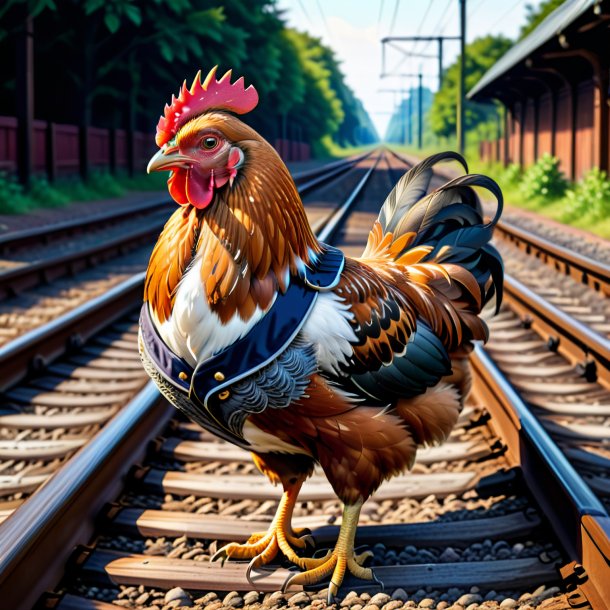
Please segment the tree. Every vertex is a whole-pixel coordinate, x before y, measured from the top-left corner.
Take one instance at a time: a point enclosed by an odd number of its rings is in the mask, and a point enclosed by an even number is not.
[[[435,135],[442,137],[450,137],[454,135],[456,130],[456,113],[459,71],[459,64],[457,60],[444,71],[443,86],[436,94],[429,113],[430,126]],[[511,40],[503,36],[487,36],[478,38],[466,46],[465,79],[465,85],[466,91],[470,90],[496,62],[512,45]],[[470,130],[483,123],[494,120],[496,111],[493,104],[482,104],[469,101],[465,109],[465,129]]]
[[[525,5],[526,13],[526,22],[520,29],[519,39],[522,39],[535,29],[548,15],[564,3],[566,0],[545,0],[537,6],[530,4]]]

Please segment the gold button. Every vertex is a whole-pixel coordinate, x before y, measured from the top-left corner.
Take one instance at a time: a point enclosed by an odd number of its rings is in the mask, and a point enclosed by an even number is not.
[[[219,399],[224,401],[225,400],[230,396],[230,392],[227,390],[226,390],[219,393],[218,396]]]
[[[215,380],[220,381],[224,381],[225,379],[225,377],[223,373],[221,372],[216,372],[214,375]]]
[[[182,380],[187,380],[188,376],[185,372],[180,372],[179,374],[179,378]]]

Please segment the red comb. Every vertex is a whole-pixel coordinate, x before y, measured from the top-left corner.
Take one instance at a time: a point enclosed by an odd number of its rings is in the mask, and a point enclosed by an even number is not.
[[[164,116],[160,117],[157,127],[156,142],[159,148],[172,139],[182,125],[192,118],[210,109],[214,108],[232,111],[239,114],[243,114],[252,110],[258,104],[258,93],[252,85],[244,89],[244,80],[242,76],[231,85],[231,70],[227,71],[219,81],[215,80],[217,65],[208,74],[202,84],[201,79],[201,70],[197,74],[189,90],[185,81],[182,86],[178,97],[172,96],[171,106],[166,104],[164,111]]]

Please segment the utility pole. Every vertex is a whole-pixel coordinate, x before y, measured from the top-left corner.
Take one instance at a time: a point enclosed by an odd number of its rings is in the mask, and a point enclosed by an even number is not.
[[[466,28],[466,0],[459,0],[460,10],[460,59],[459,61],[460,69],[457,106],[457,141],[459,153],[463,155],[465,146],[464,114],[465,98],[465,50]]]
[[[423,87],[422,82],[423,76],[421,72],[418,75],[418,148],[421,150],[423,146]]]
[[[400,97],[397,105],[395,96],[394,99],[394,105],[398,110],[400,118],[399,126],[401,143],[411,143],[411,131],[412,113],[411,92],[409,92],[408,102],[405,93],[405,88],[393,89],[379,89],[378,92],[383,93],[393,93],[394,96],[398,93]],[[394,112],[389,114],[395,114],[396,110]],[[405,109],[406,111],[406,118],[405,115]]]
[[[412,102],[412,88],[409,93],[407,117],[408,117],[408,129],[407,138],[409,146],[412,142],[412,117],[413,113]]]
[[[420,72],[416,74],[394,74],[390,75],[386,74],[381,74],[381,78],[393,76],[418,79],[418,146],[421,150],[423,141],[423,82],[424,73]],[[408,138],[410,144],[412,141],[411,133],[412,127],[412,111],[413,109],[412,100],[414,88],[412,86],[409,91],[408,108],[408,115],[409,119],[408,126]],[[390,90],[379,90],[382,91],[392,91]]]
[[[382,45],[382,77],[387,76],[400,76],[391,72],[390,74],[386,73],[386,58],[385,47],[387,43],[401,52],[406,57],[416,56],[397,46],[394,42],[423,41],[436,41],[438,45],[438,76],[439,90],[442,86],[443,80],[443,44],[445,40],[456,40],[460,42],[460,58],[459,63],[460,69],[460,73],[458,85],[458,95],[456,113],[456,136],[458,149],[462,155],[464,151],[465,136],[464,123],[465,89],[465,51],[466,29],[466,0],[458,0],[460,9],[460,36],[417,36],[385,37],[381,39]]]
[[[443,79],[443,36],[437,38],[438,44],[438,59],[439,87],[439,91],[442,87]]]
[[[34,76],[33,19],[29,13],[28,5],[24,4],[20,8],[22,19],[17,36],[16,63],[17,114],[18,124],[18,150],[17,167],[20,182],[28,189],[30,185],[33,169],[33,158],[34,136],[33,126],[34,112]]]

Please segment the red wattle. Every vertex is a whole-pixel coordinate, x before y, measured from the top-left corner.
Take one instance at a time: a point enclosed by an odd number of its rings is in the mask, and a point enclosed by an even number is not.
[[[172,171],[170,177],[168,180],[168,190],[173,199],[180,205],[188,205],[189,201],[186,192],[187,170],[177,169]]]
[[[207,176],[202,175],[194,170],[190,170],[186,182],[186,194],[188,198],[188,202],[198,209],[203,209],[211,203],[214,193],[214,186],[213,175]]]

